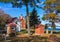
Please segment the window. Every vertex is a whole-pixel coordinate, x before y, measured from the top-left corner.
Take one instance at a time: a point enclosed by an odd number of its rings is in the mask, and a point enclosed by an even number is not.
[[[15,27],[11,27],[12,30],[15,30]]]

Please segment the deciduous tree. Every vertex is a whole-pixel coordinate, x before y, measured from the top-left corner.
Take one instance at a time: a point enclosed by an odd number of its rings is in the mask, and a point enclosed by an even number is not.
[[[5,26],[7,21],[10,16],[7,14],[5,14],[3,10],[0,10],[0,29],[4,29]]]

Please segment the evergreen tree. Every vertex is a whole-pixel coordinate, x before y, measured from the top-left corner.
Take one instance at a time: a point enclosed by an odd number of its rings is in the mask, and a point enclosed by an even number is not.
[[[34,28],[34,26],[39,24],[40,23],[40,19],[38,17],[40,16],[37,15],[37,11],[34,9],[36,8],[34,8],[30,15],[30,19],[29,17],[30,21],[30,27],[33,26]]]

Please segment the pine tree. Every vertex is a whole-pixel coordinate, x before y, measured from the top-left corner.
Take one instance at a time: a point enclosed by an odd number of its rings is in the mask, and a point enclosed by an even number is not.
[[[30,14],[30,19],[29,17],[30,21],[30,27],[33,26],[34,28],[34,26],[39,24],[40,22],[39,16],[37,14],[37,10],[36,12],[35,7],[32,12]]]

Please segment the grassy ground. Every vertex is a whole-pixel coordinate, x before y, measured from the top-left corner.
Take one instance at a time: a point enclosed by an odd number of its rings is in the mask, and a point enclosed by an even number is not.
[[[51,34],[47,34],[37,35],[32,34],[31,36],[27,35],[27,30],[26,29],[22,29],[20,32],[16,32],[18,33],[16,34],[20,36],[16,37],[18,36],[14,37],[9,37],[7,38],[7,42],[52,42],[47,38],[49,38]],[[60,37],[60,32],[54,32],[53,36],[54,35],[57,35],[55,36]],[[0,36],[0,42],[4,42],[4,38],[3,40]],[[34,33],[34,30],[31,30],[31,33]],[[49,32],[50,32],[50,31],[49,30]]]
[[[28,30],[27,29],[21,29],[21,31],[16,33],[17,34],[21,34],[19,35],[24,34],[28,33]],[[34,34],[35,30],[34,32],[34,29],[30,29],[31,34]],[[60,34],[60,32],[53,32],[53,34]],[[49,35],[50,33],[52,31],[49,31]],[[46,31],[43,32],[46,33]]]
[[[20,35],[20,37],[7,37],[7,42],[49,42],[51,41],[47,38],[50,37],[51,34],[43,34],[41,35],[30,35],[32,36],[26,35]],[[4,42],[4,39],[0,38],[0,42]],[[54,34],[52,35],[57,35],[55,36],[60,37],[59,35],[60,35],[60,34]]]

